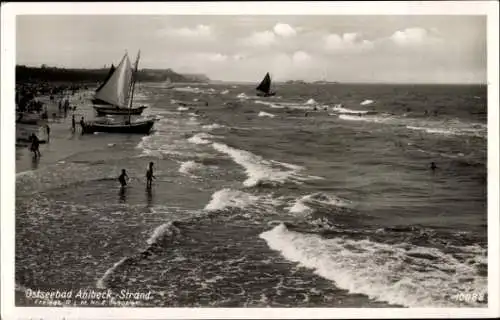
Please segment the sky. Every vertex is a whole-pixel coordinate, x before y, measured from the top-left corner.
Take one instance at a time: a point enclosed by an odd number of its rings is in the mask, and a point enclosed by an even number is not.
[[[229,16],[197,15],[21,15],[16,19],[16,64],[39,66],[43,64],[50,66],[80,68],[98,68],[118,63],[127,51],[132,62],[140,48],[141,56],[139,68],[171,69],[180,73],[201,73],[214,80],[259,82],[268,71],[276,81],[293,80],[315,81],[323,79],[327,81],[377,83],[486,83],[487,59],[486,16],[456,16],[431,15],[423,16],[407,15],[365,15],[355,16],[337,15],[292,16],[236,15]]]

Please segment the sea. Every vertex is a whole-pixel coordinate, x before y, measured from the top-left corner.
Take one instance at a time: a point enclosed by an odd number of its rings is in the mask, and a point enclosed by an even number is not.
[[[256,97],[254,84],[178,84],[170,90],[157,83],[138,83],[134,104],[149,106],[140,118],[156,118],[154,130],[150,135],[105,134],[81,135],[78,122],[82,115],[87,122],[96,118],[90,101],[93,91],[80,91],[69,98],[76,107],[77,133],[71,133],[71,113],[50,120],[50,141],[40,147],[41,159],[33,159],[27,146],[16,146],[15,247],[16,305],[21,306],[47,305],[80,306],[75,299],[58,299],[48,296],[33,300],[28,293],[53,291],[112,290],[114,299],[99,299],[102,307],[400,307],[487,307],[487,87],[478,85],[277,84],[275,97]],[[145,176],[148,163],[153,161],[155,178],[151,189],[147,189]],[[128,187],[121,188],[117,178],[123,168],[129,175]],[[121,291],[147,293],[147,297],[121,297]]]

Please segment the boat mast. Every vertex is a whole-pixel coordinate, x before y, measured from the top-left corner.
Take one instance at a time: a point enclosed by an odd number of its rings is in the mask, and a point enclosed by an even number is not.
[[[134,68],[134,71],[132,76],[131,91],[130,97],[129,100],[129,109],[128,120],[130,126],[131,124],[131,110],[133,99],[137,73],[139,60],[140,56],[140,51],[139,49],[138,53]]]

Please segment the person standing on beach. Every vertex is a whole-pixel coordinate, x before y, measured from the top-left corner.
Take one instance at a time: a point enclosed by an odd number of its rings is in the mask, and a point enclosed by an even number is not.
[[[122,169],[122,172],[118,179],[120,183],[122,188],[126,186],[127,184],[127,179],[129,178],[127,174],[125,169]]]
[[[76,129],[76,123],[75,116],[73,113],[72,118],[72,132],[75,133]]]
[[[84,131],[85,127],[85,123],[84,118],[82,115],[80,122],[81,128],[81,133],[83,136],[85,129]]]
[[[153,173],[153,162],[150,162],[149,165],[149,167],[146,173],[147,183],[147,188],[151,188],[152,184],[153,177],[155,180],[156,178]]]
[[[47,124],[45,125],[47,137],[47,142],[50,142],[50,126]]]
[[[34,153],[34,157],[36,158],[41,156],[39,149],[39,146],[40,142],[38,138],[35,134],[36,133],[32,133],[31,138],[31,145],[30,150]]]

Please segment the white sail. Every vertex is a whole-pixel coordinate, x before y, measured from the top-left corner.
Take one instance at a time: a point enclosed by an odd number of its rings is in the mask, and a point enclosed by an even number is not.
[[[122,107],[127,107],[130,91],[130,87],[132,79],[132,72],[131,63],[126,53],[112,75],[100,91],[96,93],[95,98],[102,100],[115,106]]]

